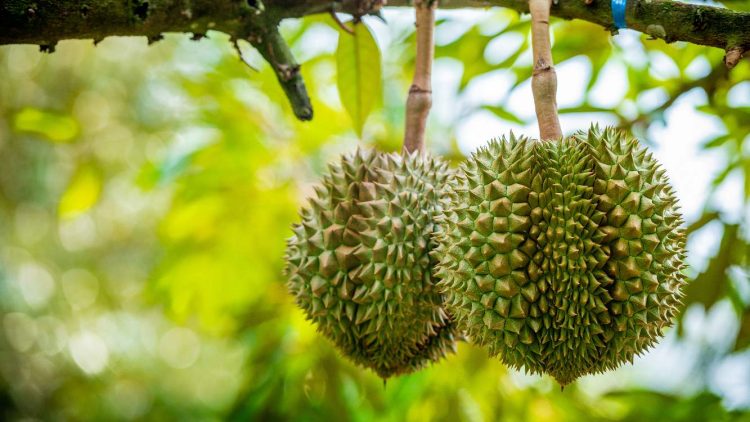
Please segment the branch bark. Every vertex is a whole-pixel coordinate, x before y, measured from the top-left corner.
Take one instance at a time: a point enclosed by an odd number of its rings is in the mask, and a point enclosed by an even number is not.
[[[531,25],[533,60],[532,89],[541,140],[562,139],[562,133],[559,121],[556,99],[557,85],[557,79],[552,57],[549,30],[550,8],[553,0],[529,0],[529,4],[532,21]]]
[[[424,152],[426,125],[432,103],[431,72],[434,53],[434,12],[437,5],[437,0],[417,0],[415,4],[416,18],[416,52],[413,82],[409,90],[406,106],[405,133],[403,147],[403,152],[408,154],[416,151],[420,153]]]
[[[279,32],[277,24],[273,23],[256,28],[246,37],[272,67],[282,88],[290,102],[293,112],[298,119],[305,121],[311,120],[313,116],[313,110],[304,82],[300,73],[300,67],[296,62],[283,38]]]
[[[91,39],[98,40],[115,35],[135,35],[155,37],[164,32],[191,32],[204,33],[211,28],[233,34],[250,22],[279,20],[332,11],[356,14],[370,11],[380,3],[374,0],[233,0],[99,0],[83,2],[76,0],[7,0],[0,4],[0,44],[26,44],[49,45],[63,39]],[[627,19],[629,28],[672,42],[682,41],[729,50],[733,48],[750,49],[750,13],[704,5],[688,4],[670,0],[632,0],[628,2]],[[587,5],[584,0],[563,0],[552,6],[551,15],[566,19],[581,19],[614,31],[610,3],[606,0],[596,0]],[[495,6],[510,8],[525,13],[529,13],[528,0],[442,0],[441,8],[485,8]],[[389,0],[388,6],[407,6],[410,0]]]
[[[37,44],[42,51],[52,52],[57,41],[71,39],[92,39],[97,42],[108,36],[145,36],[151,41],[156,41],[166,32],[192,33],[199,36],[212,29],[229,34],[233,40],[247,39],[271,62],[297,116],[303,120],[311,118],[312,110],[298,68],[278,33],[277,26],[281,20],[320,13],[341,12],[359,16],[378,10],[384,0],[88,0],[5,0],[0,3],[0,44]],[[750,48],[750,13],[703,5],[688,4],[670,0],[629,0],[627,14],[628,27],[669,42],[683,41],[727,50],[727,66],[733,66]],[[551,14],[564,19],[583,19],[615,32],[609,0],[562,0],[551,7]],[[441,8],[457,8],[502,6],[525,13],[529,12],[528,0],[442,0]],[[389,0],[388,6],[407,6],[412,0]]]

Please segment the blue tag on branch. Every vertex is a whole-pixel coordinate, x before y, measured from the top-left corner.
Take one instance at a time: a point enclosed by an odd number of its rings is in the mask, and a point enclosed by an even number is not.
[[[615,28],[620,29],[627,28],[626,19],[625,20],[626,8],[627,0],[611,0],[611,4],[612,14],[614,22]]]

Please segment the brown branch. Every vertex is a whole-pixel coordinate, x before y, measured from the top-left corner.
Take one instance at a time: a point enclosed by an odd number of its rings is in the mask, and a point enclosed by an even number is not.
[[[746,51],[738,47],[728,49],[724,59],[726,67],[729,69],[733,69],[739,62],[743,57]]]
[[[296,62],[283,38],[279,32],[277,23],[272,23],[249,29],[248,34],[245,38],[250,42],[273,68],[279,83],[287,97],[295,115],[299,120],[306,121],[311,120],[313,116],[313,108],[300,72],[300,65]]]
[[[76,0],[0,0],[0,44],[37,44],[42,51],[53,52],[57,41],[72,39],[91,39],[97,42],[109,36],[145,36],[150,42],[159,40],[164,32],[204,34],[210,29],[228,33],[233,39],[248,39],[278,25],[280,20],[333,11],[360,16],[375,12],[383,6],[384,0],[132,0],[125,1],[93,0],[83,2]],[[627,21],[630,28],[670,42],[679,41],[720,48],[727,51],[726,64],[732,66],[750,49],[750,13],[710,6],[683,3],[671,0],[632,0],[628,2]],[[610,0],[596,0],[589,4],[582,0],[560,0],[551,8],[551,14],[564,19],[581,19],[614,31]],[[495,6],[507,7],[524,13],[529,11],[529,0],[442,0],[441,7],[448,8],[488,7]],[[286,94],[297,95],[304,89],[293,61],[274,67],[279,77],[293,76],[284,87]],[[414,0],[388,0],[388,6],[407,6]],[[295,110],[298,116],[306,116],[305,106]],[[304,96],[289,99],[302,105]],[[271,51],[263,56],[279,53]]]
[[[434,12],[437,5],[437,0],[417,0],[415,4],[416,16],[416,55],[413,82],[410,88],[406,105],[405,132],[403,147],[403,153],[410,153],[417,151],[421,153],[424,151],[426,123],[432,103],[431,80],[431,72],[434,53]]]
[[[550,7],[553,0],[529,0],[530,11],[532,21],[531,25],[533,58],[534,65],[532,79],[532,88],[536,112],[540,133],[540,140],[560,139],[562,135],[557,110],[556,96],[557,86],[557,79],[553,64],[550,41],[549,30]]]
[[[272,17],[278,20],[328,12],[332,9],[341,13],[360,14],[373,12],[382,6],[382,0],[254,0],[147,0],[115,1],[95,0],[84,2],[73,0],[40,1],[36,0],[0,1],[0,44],[26,44],[49,45],[63,39],[102,39],[108,36],[123,35],[155,36],[164,32],[204,32],[213,29],[232,34],[248,22],[260,18],[249,4],[264,4],[265,18]],[[668,42],[682,41],[725,49],[741,48],[746,52],[750,47],[750,13],[705,5],[689,4],[671,0],[632,0],[628,2],[627,19],[629,28],[646,33],[652,33]],[[560,0],[552,7],[551,14],[564,19],[580,19],[597,24],[607,29],[614,29],[609,0],[597,0],[588,6],[583,0]],[[495,6],[510,8],[525,13],[529,12],[528,0],[443,0],[440,8],[485,8]],[[411,0],[389,0],[387,6],[408,6]]]

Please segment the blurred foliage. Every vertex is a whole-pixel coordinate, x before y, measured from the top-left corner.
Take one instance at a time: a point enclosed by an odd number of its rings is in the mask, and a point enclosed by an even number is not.
[[[388,13],[389,26],[371,20],[383,53],[382,91],[359,139],[337,93],[336,43],[341,32],[327,16],[284,23],[284,33],[299,59],[316,110],[313,123],[295,121],[271,70],[248,45],[241,45],[245,59],[260,71],[245,66],[222,33],[197,42],[176,34],[148,47],[144,38],[106,39],[96,47],[85,41],[62,42],[53,55],[42,55],[29,46],[0,47],[0,313],[0,398],[3,419],[80,420],[557,420],[749,420],[750,394],[750,294],[747,214],[750,189],[750,62],[745,61],[729,74],[721,65],[722,51],[627,36],[616,42],[599,27],[579,22],[553,22],[556,63],[585,63],[582,100],[561,110],[562,114],[618,123],[655,147],[668,140],[655,139],[653,130],[670,121],[670,110],[690,95],[702,98],[699,112],[714,118],[722,133],[704,141],[702,154],[718,157],[711,186],[688,217],[691,246],[706,256],[691,255],[693,285],[688,288],[680,338],[674,329],[659,348],[632,367],[585,379],[561,392],[551,380],[510,372],[475,346],[461,344],[457,355],[419,373],[383,382],[373,374],[350,365],[307,322],[286,291],[282,274],[284,248],[296,211],[329,161],[360,143],[390,151],[400,150],[405,100],[413,66],[413,27],[409,11]],[[457,163],[467,151],[456,131],[460,123],[485,112],[509,127],[535,128],[529,111],[513,105],[515,96],[530,97],[528,19],[506,9],[439,15],[435,104],[429,127],[430,149]],[[649,379],[648,372],[671,361],[683,366]],[[512,82],[501,90],[485,82],[494,74]],[[609,85],[613,74],[622,79],[622,94]],[[494,101],[476,93],[497,90]]]

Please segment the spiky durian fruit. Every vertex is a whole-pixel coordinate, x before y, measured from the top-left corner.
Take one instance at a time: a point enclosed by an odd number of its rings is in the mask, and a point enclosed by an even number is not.
[[[317,197],[310,199],[310,207],[301,211],[302,223],[293,227],[294,235],[288,243],[286,271],[289,279],[288,285],[298,304],[316,324],[319,331],[332,340],[344,354],[358,364],[372,369],[383,378],[413,371],[440,359],[455,348],[456,329],[442,306],[442,296],[436,290],[431,270],[434,263],[428,253],[433,249],[434,216],[442,211],[441,192],[449,174],[447,165],[435,159],[418,155],[404,156],[359,150],[341,158],[340,163],[330,166],[330,172],[316,189]]]
[[[664,172],[649,153],[633,140],[613,129],[591,128],[587,134],[582,132],[569,139],[545,142],[513,138],[491,142],[475,154],[449,183],[451,193],[438,234],[436,275],[442,279],[437,286],[446,293],[446,306],[473,341],[485,347],[509,366],[535,373],[549,373],[563,386],[582,375],[613,369],[651,346],[671,324],[680,302],[684,248],[684,236],[675,198]]]

